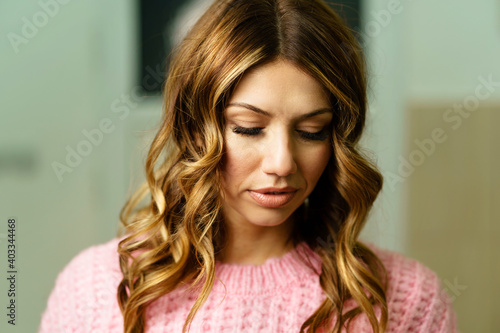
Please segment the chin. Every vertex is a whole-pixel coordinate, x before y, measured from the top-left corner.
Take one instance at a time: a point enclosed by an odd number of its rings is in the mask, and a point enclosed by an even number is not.
[[[255,225],[264,226],[277,226],[282,224],[286,222],[292,215],[294,211],[289,211],[285,212],[276,210],[272,211],[265,209],[267,211],[262,211],[256,212],[255,209],[252,213],[245,216],[245,219],[249,222]]]

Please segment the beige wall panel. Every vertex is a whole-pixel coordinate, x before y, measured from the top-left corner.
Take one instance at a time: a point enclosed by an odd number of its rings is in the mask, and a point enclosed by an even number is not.
[[[404,170],[412,172],[404,178],[407,198],[408,238],[408,255],[421,261],[438,273],[445,288],[454,300],[453,304],[459,319],[459,327],[462,332],[499,332],[500,323],[495,310],[500,308],[499,268],[500,264],[499,199],[500,178],[497,173],[500,169],[500,132],[497,127],[500,122],[500,106],[482,105],[470,111],[463,109],[462,114],[453,111],[453,105],[462,101],[453,102],[436,105],[415,104],[409,108],[407,115],[406,151],[403,157],[411,165]]]

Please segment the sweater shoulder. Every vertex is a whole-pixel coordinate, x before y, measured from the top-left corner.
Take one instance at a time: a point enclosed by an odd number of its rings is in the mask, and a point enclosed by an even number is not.
[[[446,289],[444,289],[438,274],[419,261],[403,255],[397,252],[381,248],[371,243],[365,243],[377,256],[381,261],[386,269],[388,280],[388,288],[386,294],[389,316],[388,332],[457,332],[456,323],[456,317],[452,305],[452,301]]]
[[[64,283],[64,281],[73,281],[76,287],[88,289],[108,280],[115,280],[121,277],[121,272],[119,264],[119,255],[117,250],[120,239],[114,238],[105,243],[94,245],[84,249],[77,253],[58,275],[56,282],[56,286],[60,283]]]
[[[91,331],[105,327],[109,328],[109,324],[120,315],[117,299],[117,289],[122,277],[119,265],[119,256],[117,250],[119,239],[114,238],[105,243],[88,247],[76,254],[57,276],[54,286],[49,296],[45,310],[42,316],[39,332],[70,332],[77,331],[83,327]]]
[[[437,279],[437,274],[418,260],[406,256],[398,252],[386,249],[383,248],[371,243],[363,243],[366,245],[374,252],[384,265],[388,274],[389,279],[394,281],[397,280],[401,283],[409,282],[413,280],[419,281],[425,278]]]
[[[377,256],[383,264],[387,272],[388,278],[388,291],[393,296],[405,295],[406,296],[419,294],[423,297],[433,293],[435,288],[441,285],[438,275],[432,270],[421,262],[394,251],[384,249],[373,244],[366,244]]]
[[[75,256],[70,264],[76,265],[84,263],[91,266],[94,269],[99,269],[94,273],[99,273],[101,268],[105,268],[104,272],[110,274],[120,272],[118,248],[119,238],[113,238],[106,242],[101,244],[93,245],[81,251]]]

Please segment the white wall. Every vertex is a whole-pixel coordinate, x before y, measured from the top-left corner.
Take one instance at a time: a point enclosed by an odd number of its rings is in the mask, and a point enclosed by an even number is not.
[[[407,61],[408,92],[410,98],[442,99],[447,98],[462,98],[474,92],[478,82],[478,76],[487,76],[492,74],[496,82],[500,82],[500,2],[493,0],[470,1],[462,0],[443,0],[439,1],[422,0],[418,1],[410,1],[408,14],[405,25],[405,57]],[[500,101],[500,89],[497,89],[488,102]]]
[[[392,14],[386,0],[366,1],[363,6],[361,31],[362,43],[366,53],[369,77],[369,111],[365,135],[362,142],[375,155],[374,160],[385,178],[383,189],[374,205],[372,213],[362,234],[362,238],[373,242],[385,248],[401,252],[405,252],[405,238],[406,226],[404,220],[404,189],[396,184],[391,183],[387,178],[387,172],[396,172],[398,156],[403,153],[404,117],[403,112],[407,88],[404,73],[405,59],[401,55],[401,45],[404,39],[403,27],[404,23],[402,16],[407,13],[407,9],[399,7],[392,11],[400,14]]]
[[[129,125],[134,116],[119,119],[120,113],[113,112],[113,101],[132,90],[137,52],[134,41],[136,34],[136,15],[133,1],[68,1],[65,5],[54,0],[0,2],[1,35],[0,42],[0,114],[0,212],[1,269],[5,273],[6,219],[14,216],[18,222],[16,239],[18,272],[17,281],[17,324],[14,330],[3,318],[0,324],[0,331],[35,332],[57,273],[81,249],[107,240],[114,236],[118,225],[118,214],[127,192],[129,175],[125,152],[131,149],[124,145],[124,137],[133,136]],[[90,147],[89,154],[69,173],[64,173],[60,181],[52,167],[54,160],[65,165],[66,145],[76,150],[86,138],[81,131],[96,129],[104,118],[108,118],[113,130]],[[8,301],[6,279],[0,282],[2,305]],[[13,48],[8,33],[14,33],[24,39],[22,43]],[[24,20],[37,24],[37,31],[22,30],[28,25]],[[28,161],[26,169],[21,168],[24,160]],[[44,9],[40,4],[51,4]]]

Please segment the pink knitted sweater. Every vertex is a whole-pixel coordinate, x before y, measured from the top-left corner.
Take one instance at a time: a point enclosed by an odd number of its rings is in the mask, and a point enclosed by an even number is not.
[[[321,271],[321,258],[304,243],[281,257],[270,258],[261,266],[216,263],[216,274],[224,284],[217,280],[207,301],[195,316],[189,332],[287,332],[299,332],[302,324],[320,305],[326,297],[320,286],[318,275],[300,261],[297,255],[299,251],[304,251],[310,258],[314,267]],[[91,247],[78,254],[59,275],[44,312],[38,333],[107,332],[123,332],[123,319],[116,298],[116,290],[121,278],[117,251],[118,239],[114,239],[105,244]],[[420,263],[393,252],[381,249],[371,244],[367,244],[380,258],[388,270],[389,282],[387,297],[389,316],[387,332],[456,332],[456,318],[448,296],[435,273]],[[180,332],[196,297],[193,293],[184,293],[182,287],[156,300],[146,311],[146,333]],[[366,315],[359,315],[353,322],[351,332],[373,332]],[[348,301],[345,305],[347,311],[356,305]],[[381,312],[376,308],[377,317]]]

